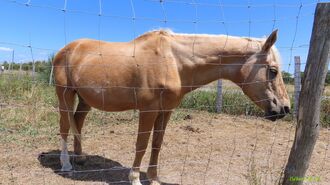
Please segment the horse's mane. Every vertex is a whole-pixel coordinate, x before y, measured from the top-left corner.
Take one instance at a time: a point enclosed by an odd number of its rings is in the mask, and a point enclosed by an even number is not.
[[[176,33],[171,30],[172,29],[166,28],[163,28],[159,29],[151,30],[149,31],[144,33],[136,38],[136,40],[145,39],[154,35],[163,35],[174,36],[193,37],[203,37],[207,38],[218,37],[239,38],[244,39],[250,42],[258,42],[262,44],[266,39],[267,37],[260,38],[250,37],[246,37],[234,36],[219,34],[204,34],[184,33]],[[281,58],[278,50],[275,45],[271,49],[272,52],[276,61],[278,61],[278,64],[281,65]]]
[[[272,52],[274,55],[275,60],[277,61],[279,66],[281,66],[282,62],[280,54],[277,48],[275,47],[277,46],[272,46],[274,47],[271,47]]]
[[[172,30],[168,29],[158,29],[154,30],[151,30],[144,33],[136,38],[135,40],[145,39],[156,34],[159,35],[159,34],[164,35],[173,35],[175,34]]]
[[[159,29],[156,29],[148,31],[137,37],[136,39],[147,37],[155,34],[159,34],[177,36],[198,37],[223,37],[240,38],[245,39],[249,41],[256,41],[261,42],[265,40],[265,38],[246,37],[234,36],[227,35],[221,34],[203,34],[185,33],[177,33],[168,28],[163,28]]]

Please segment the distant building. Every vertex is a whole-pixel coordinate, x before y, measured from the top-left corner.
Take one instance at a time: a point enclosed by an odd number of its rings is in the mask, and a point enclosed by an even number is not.
[[[3,65],[2,65],[0,69],[0,72],[3,72],[5,68]]]

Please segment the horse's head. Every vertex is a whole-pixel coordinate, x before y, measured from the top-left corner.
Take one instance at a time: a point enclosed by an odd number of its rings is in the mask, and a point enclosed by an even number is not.
[[[245,94],[256,104],[265,111],[265,115],[267,119],[274,121],[277,119],[283,118],[286,114],[290,112],[290,102],[282,77],[280,67],[280,58],[275,46],[273,46],[276,41],[277,37],[277,30],[271,33],[271,34],[262,45],[261,50],[252,55],[244,64],[241,69],[241,83],[240,85]]]

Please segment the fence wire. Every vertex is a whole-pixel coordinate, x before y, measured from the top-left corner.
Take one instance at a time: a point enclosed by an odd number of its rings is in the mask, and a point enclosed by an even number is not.
[[[60,152],[56,150],[48,151],[49,147],[40,149],[37,144],[44,146],[58,146],[58,135],[65,134],[57,131],[40,129],[37,134],[28,130],[32,144],[13,140],[8,137],[12,133],[21,133],[11,127],[0,127],[0,133],[11,141],[0,141],[6,150],[6,165],[3,170],[12,184],[19,184],[25,181],[20,175],[27,172],[33,178],[41,177],[40,184],[57,183],[70,183],[79,184],[83,181],[98,181],[110,184],[127,184],[131,183],[127,177],[133,161],[135,152],[146,152],[145,160],[151,155],[149,151],[161,149],[149,145],[148,149],[136,150],[134,144],[136,135],[165,133],[164,125],[165,119],[163,115],[161,129],[142,132],[137,132],[138,113],[167,112],[173,112],[174,116],[171,121],[181,123],[181,125],[170,126],[166,133],[164,142],[157,166],[143,163],[140,168],[145,170],[151,167],[157,167],[160,180],[173,183],[186,184],[237,184],[254,182],[264,184],[273,184],[280,181],[292,141],[295,124],[294,118],[283,128],[283,122],[278,121],[273,124],[261,122],[267,116],[251,117],[249,107],[246,102],[239,102],[233,105],[229,104],[223,104],[222,109],[238,106],[246,108],[246,114],[229,118],[222,114],[206,116],[202,119],[206,113],[200,111],[215,109],[214,102],[193,108],[180,107],[176,110],[172,109],[166,109],[163,104],[163,93],[166,87],[146,88],[135,86],[119,86],[110,84],[106,86],[74,86],[62,85],[54,82],[53,87],[62,87],[68,90],[73,89],[101,89],[102,109],[105,110],[105,89],[130,89],[134,95],[135,107],[134,111],[123,113],[111,113],[92,110],[82,135],[82,141],[88,143],[89,154],[77,155],[73,153],[68,154],[74,161],[76,157],[86,156],[89,160],[85,166],[73,163],[73,170],[69,172],[62,172],[59,163]],[[25,2],[12,0],[4,0],[17,6],[23,6],[31,11],[39,9],[59,12],[63,14],[63,37],[65,45],[70,42],[68,35],[68,15],[73,14],[91,16],[97,16],[97,30],[98,52],[88,51],[82,54],[94,56],[99,56],[97,65],[104,74],[108,68],[117,66],[105,64],[103,57],[112,57],[119,56],[133,59],[138,68],[152,68],[159,65],[159,61],[151,62],[146,65],[139,65],[136,58],[137,41],[133,39],[132,55],[108,55],[102,52],[102,27],[105,19],[113,19],[131,22],[131,31],[134,38],[138,37],[138,22],[145,22],[162,23],[166,28],[170,23],[180,24],[191,23],[193,27],[191,57],[196,57],[196,46],[200,25],[205,23],[216,24],[223,28],[226,39],[224,49],[230,35],[229,24],[247,24],[248,42],[246,51],[253,47],[252,28],[255,23],[271,23],[271,31],[275,30],[278,24],[284,21],[295,20],[295,25],[290,46],[277,46],[280,49],[289,51],[289,63],[280,65],[290,71],[294,50],[305,49],[310,45],[305,43],[296,45],[299,23],[303,18],[315,16],[304,12],[302,8],[314,6],[320,1],[302,2],[298,4],[288,3],[269,3],[257,4],[249,1],[245,4],[226,4],[222,0],[212,3],[193,0],[188,1],[178,0],[144,0],[147,2],[159,4],[161,10],[162,18],[137,16],[136,1],[128,0],[132,16],[123,16],[108,14],[104,11],[105,6],[102,0],[95,1],[99,7],[97,12],[73,9],[68,9],[68,1],[64,0],[62,8],[29,0]],[[26,104],[16,104],[13,97],[0,97],[0,111],[9,114],[8,109],[17,112],[26,109],[31,105],[28,111],[27,122],[31,123],[40,116],[42,112],[56,116],[59,112],[74,113],[86,113],[91,111],[79,110],[73,110],[67,105],[65,109],[47,105],[47,110],[39,110],[41,105],[36,101],[30,101]],[[37,78],[35,50],[58,52],[58,49],[35,46],[31,36],[32,32],[31,23],[27,30],[29,34],[28,43],[19,43],[0,40],[0,44],[29,49],[32,64],[31,79],[21,78],[25,75],[21,69],[18,73],[14,70],[0,74],[0,80],[13,81],[14,78],[20,78],[20,83],[24,85],[32,81],[34,85],[41,85]],[[160,90],[160,109],[138,110],[137,90]],[[330,171],[329,162],[329,128],[325,133],[326,137],[323,149],[318,151],[322,154],[321,169],[314,165],[311,171],[311,175],[327,177]],[[26,158],[38,158],[42,167],[24,172],[12,162],[12,154],[22,155]],[[171,19],[166,4],[182,5],[193,10],[195,16],[190,19]],[[248,16],[246,20],[226,20],[225,8],[243,8],[248,10]],[[218,17],[208,20],[200,19],[199,13],[203,7],[216,7],[219,11]],[[273,8],[273,19],[253,19],[254,9],[267,8]],[[193,77],[190,85],[182,85],[175,88],[199,89],[193,92],[211,92],[216,91],[214,86],[195,85]],[[297,16],[289,17],[280,16],[278,8],[297,8]],[[220,66],[236,66],[242,64],[230,64],[222,63],[222,59],[228,57],[243,57],[248,58],[252,55],[231,55],[225,54],[220,56],[220,63],[209,65]],[[272,82],[272,78],[265,81],[240,82],[235,84],[243,89],[249,86]],[[28,88],[19,90],[25,93],[26,89],[29,96],[37,99],[35,86],[27,84]],[[165,86],[169,81],[169,67],[176,64],[165,64],[166,69]],[[228,88],[225,93],[232,94],[243,94],[241,90]],[[67,178],[63,181],[55,178],[55,182],[49,182],[49,178],[54,179],[53,173]],[[66,60],[65,66],[48,66],[55,68],[76,68]],[[140,181],[144,184],[149,181],[144,171]],[[217,119],[231,120],[233,124],[228,126]],[[26,151],[20,151],[11,144],[15,142]],[[272,99],[256,99],[255,103],[272,101]],[[251,133],[242,134],[241,130],[245,130],[249,127]],[[164,49],[164,41],[160,39],[159,48]],[[190,101],[197,101],[198,97],[192,95]],[[232,134],[225,133],[219,134],[223,128]],[[6,114],[0,114],[1,118],[7,121]],[[255,66],[268,66],[264,64],[251,64]],[[79,65],[79,67],[94,67],[90,65]],[[72,137],[68,143],[73,148]],[[99,121],[98,125],[91,124],[95,120]],[[262,141],[270,139],[266,146]],[[108,120],[117,122],[109,125]],[[56,125],[61,121],[56,117]],[[276,149],[281,149],[284,153],[279,153]],[[166,56],[162,56],[162,60],[167,60]],[[237,177],[244,171],[243,177]],[[128,122],[124,127],[121,122]],[[96,146],[101,143],[106,146]],[[13,53],[12,63],[15,61]],[[32,129],[27,126],[23,129]],[[38,149],[33,151],[30,147]],[[116,121],[115,116],[120,116]],[[203,124],[208,126],[203,129]],[[109,143],[103,141],[108,139]],[[23,177],[30,180],[34,179]]]

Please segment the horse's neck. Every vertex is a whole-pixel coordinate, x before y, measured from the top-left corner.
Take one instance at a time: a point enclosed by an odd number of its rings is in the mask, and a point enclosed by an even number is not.
[[[241,67],[245,63],[247,58],[257,52],[260,48],[260,42],[237,37],[215,36],[177,36],[178,45],[174,45],[176,53],[176,57],[178,60],[178,64],[182,87],[192,87],[190,88],[184,88],[186,93],[199,87],[221,78],[230,80],[234,82],[239,82],[239,75]]]

